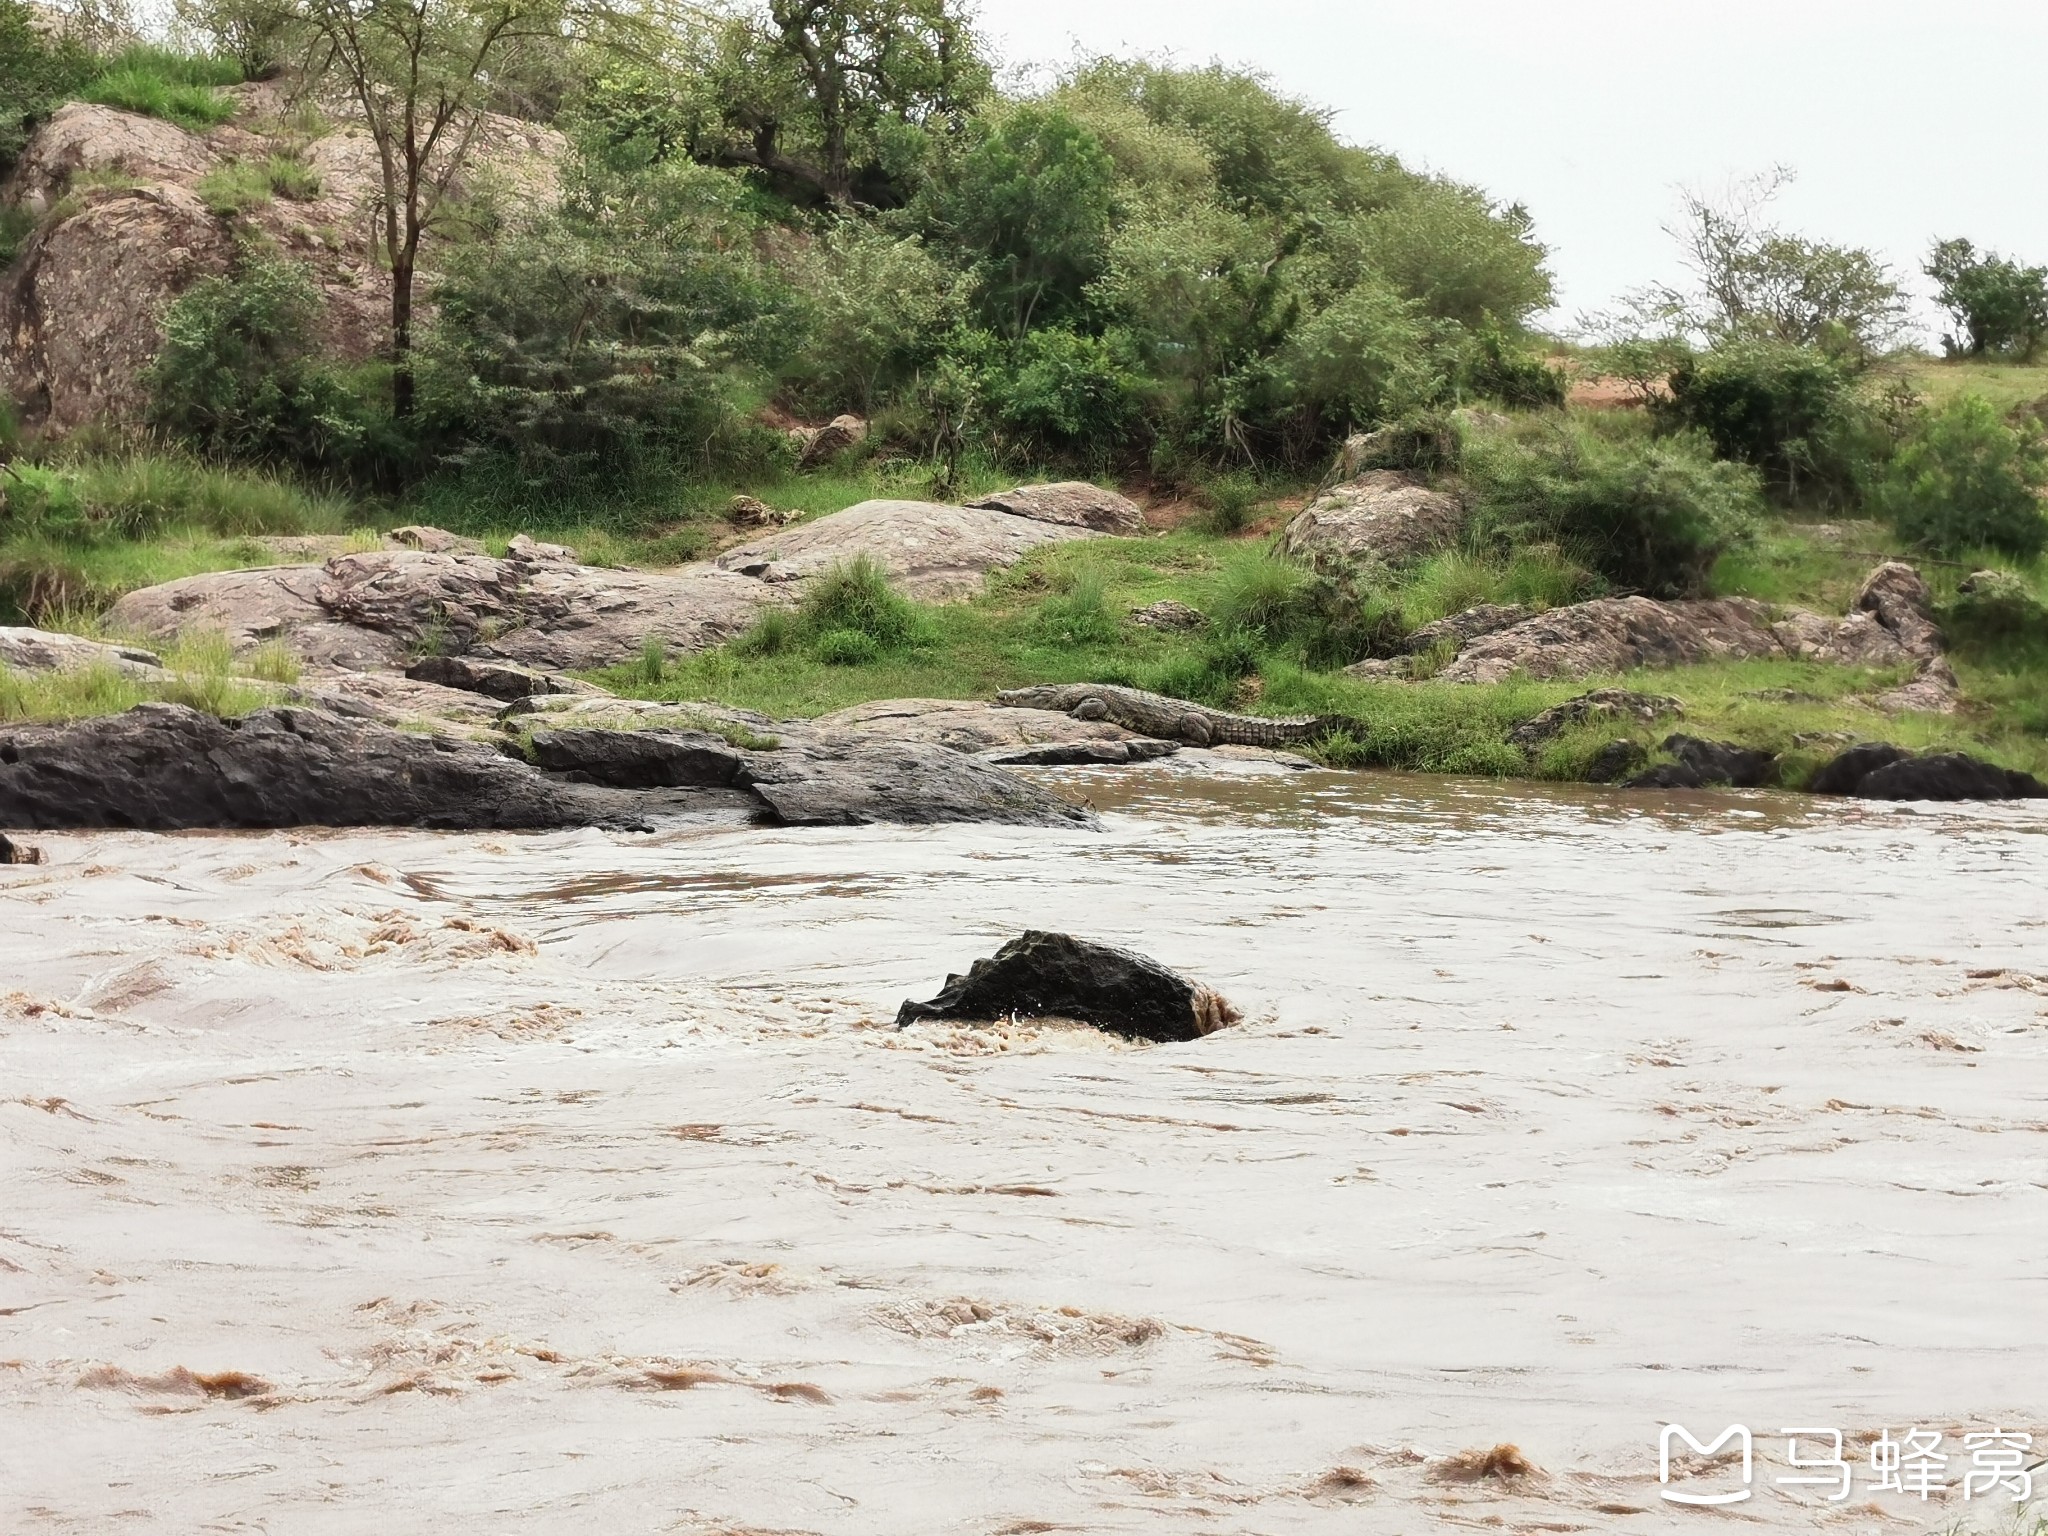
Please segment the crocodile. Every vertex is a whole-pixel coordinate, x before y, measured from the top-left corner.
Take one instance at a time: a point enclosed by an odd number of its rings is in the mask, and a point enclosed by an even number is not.
[[[1329,717],[1266,718],[1225,713],[1167,696],[1116,685],[1081,683],[1024,687],[997,693],[996,706],[1058,711],[1082,720],[1109,722],[1140,735],[1200,747],[1229,744],[1269,748],[1298,747],[1316,742],[1351,722]]]

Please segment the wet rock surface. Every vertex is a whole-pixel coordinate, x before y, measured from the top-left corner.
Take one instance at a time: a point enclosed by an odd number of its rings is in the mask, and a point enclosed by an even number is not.
[[[1818,769],[1806,786],[1809,792],[1832,795],[1851,795],[1865,777],[1879,769],[1913,756],[1910,750],[1884,741],[1852,745]]]
[[[1020,486],[966,503],[971,508],[998,511],[1034,520],[1086,528],[1102,533],[1131,537],[1144,531],[1144,518],[1138,505],[1120,494],[1081,480]]]
[[[42,849],[32,846],[18,843],[0,833],[0,865],[34,865],[43,863]]]
[[[1898,801],[1917,800],[1942,801],[2028,799],[2048,798],[2048,786],[2029,774],[2005,769],[1963,753],[1943,753],[1901,758],[1864,774],[1847,793],[1858,798]]]
[[[349,721],[318,710],[276,707],[226,721],[174,704],[145,704],[119,715],[54,726],[23,726],[0,730],[0,824],[24,828],[121,827],[155,829],[381,825],[455,829],[645,826],[644,815],[629,798],[551,779],[487,746]]]
[[[803,735],[780,748],[743,749],[707,731],[538,726],[514,753],[501,743],[419,733],[309,707],[271,708],[226,721],[176,705],[147,704],[118,715],[56,725],[0,729],[0,824],[25,828],[124,827],[152,829],[383,825],[452,829],[533,829],[586,826],[644,830],[665,817],[726,810],[791,825],[995,823],[1023,826],[1094,827],[1093,813],[992,762],[928,743]]]
[[[993,957],[975,960],[966,974],[950,976],[944,988],[928,1002],[904,1001],[897,1016],[898,1027],[925,1020],[994,1022],[1010,1018],[1056,1017],[1081,1021],[1119,1034],[1164,1043],[1192,1041],[1239,1021],[1240,1014],[1219,995],[1132,951],[1052,932],[1030,930],[1001,947]]]
[[[948,748],[913,742],[885,742],[821,738],[773,752],[746,754],[737,781],[761,799],[773,820],[789,825],[933,824],[951,822],[978,822],[1025,826],[1085,828],[1098,825],[1094,813],[998,766]]]
[[[1467,511],[1456,496],[1432,489],[1398,471],[1373,469],[1324,493],[1288,523],[1280,539],[1286,554],[1313,562],[1330,560],[1375,562],[1386,565],[1406,564],[1454,542],[1466,524]]]
[[[1004,766],[1119,766],[1151,761],[1178,753],[1182,749],[1177,742],[1134,738],[1121,741],[1083,741],[998,748],[978,754],[981,760]]]

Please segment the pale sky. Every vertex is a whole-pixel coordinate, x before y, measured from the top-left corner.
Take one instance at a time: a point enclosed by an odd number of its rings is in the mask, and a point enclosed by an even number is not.
[[[1779,202],[1779,224],[1800,234],[1872,248],[1925,292],[1917,267],[1934,237],[1960,235],[2037,265],[2048,261],[2048,2],[2029,0],[1454,0],[981,0],[981,26],[1006,64],[1067,60],[1076,52],[1172,54],[1186,64],[1218,59],[1265,70],[1282,90],[1335,107],[1341,137],[1391,149],[1412,165],[1443,172],[1530,207],[1559,284],[1558,324],[1649,280],[1679,276],[1664,225],[1672,219],[1679,185],[1711,189],[1782,163],[1798,174]]]

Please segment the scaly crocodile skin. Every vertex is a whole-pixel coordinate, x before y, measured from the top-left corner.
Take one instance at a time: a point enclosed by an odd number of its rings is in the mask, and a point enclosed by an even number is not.
[[[1322,717],[1262,718],[1215,711],[1193,703],[1127,687],[1087,683],[1037,686],[1002,691],[995,698],[997,706],[1054,710],[1085,719],[1102,719],[1139,734],[1200,747],[1225,744],[1280,748],[1314,743],[1344,723]]]

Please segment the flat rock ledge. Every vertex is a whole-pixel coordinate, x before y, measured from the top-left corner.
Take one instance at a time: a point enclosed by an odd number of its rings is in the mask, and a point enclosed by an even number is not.
[[[259,710],[239,719],[221,719],[177,705],[145,703],[117,716],[0,729],[0,827],[34,830],[110,827],[155,830],[389,825],[448,830],[598,828],[643,831],[672,818],[719,814],[791,825],[990,823],[1042,827],[1093,827],[1093,813],[997,765],[935,745],[914,742],[808,741],[765,752],[736,748],[719,735],[690,731],[536,730],[530,740],[531,760],[490,744],[410,731],[297,706]]]

